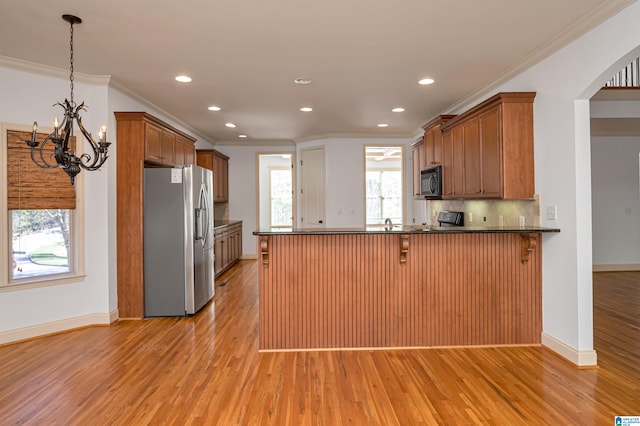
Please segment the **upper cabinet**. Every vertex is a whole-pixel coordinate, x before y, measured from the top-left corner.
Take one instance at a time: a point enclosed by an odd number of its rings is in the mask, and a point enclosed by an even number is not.
[[[177,135],[174,131],[164,128],[149,122],[144,123],[145,131],[145,160],[155,164],[171,166],[178,165],[193,164],[193,157],[191,163],[185,163],[185,151],[195,151],[193,142],[183,137]]]
[[[442,126],[451,119],[455,117],[455,115],[440,115],[428,123],[423,126],[424,132],[424,163],[425,167],[442,164],[443,149]]]
[[[174,146],[174,163],[177,165],[184,165],[195,164],[195,158],[196,152],[193,143],[189,140],[179,135],[177,135],[175,139]]]
[[[536,94],[532,92],[512,93],[500,93],[442,125],[443,191],[443,198],[484,198],[507,199],[533,199],[535,190],[534,177],[533,132],[533,101]]]
[[[196,163],[200,166],[213,170],[213,202],[228,202],[229,197],[228,180],[228,163],[229,157],[216,150],[197,150],[197,156]]]
[[[414,142],[411,147],[412,170],[413,182],[413,198],[420,198],[420,172],[424,167],[425,156],[424,155],[424,143],[423,138],[421,138]]]
[[[441,129],[442,125],[454,117],[456,115],[440,115],[428,123],[423,126],[424,132],[424,136],[412,144],[412,166],[413,188],[413,198],[423,198],[420,194],[420,171],[435,165],[444,165],[443,135]]]

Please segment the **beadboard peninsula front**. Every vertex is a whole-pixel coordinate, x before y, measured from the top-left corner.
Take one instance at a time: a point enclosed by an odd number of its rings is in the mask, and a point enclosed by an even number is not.
[[[433,228],[426,231],[417,227],[406,227],[391,231],[364,229],[329,229],[257,230],[258,246],[260,331],[259,346],[261,351],[357,348],[431,347],[482,345],[523,345],[540,344],[542,322],[541,303],[541,237],[543,232],[559,232],[548,228]]]

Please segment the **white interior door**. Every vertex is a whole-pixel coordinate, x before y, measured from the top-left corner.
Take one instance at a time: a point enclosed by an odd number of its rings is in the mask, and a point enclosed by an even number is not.
[[[301,227],[324,227],[326,214],[325,207],[325,151],[324,147],[302,150],[301,155],[301,188],[300,192],[302,199],[301,208],[302,212],[301,217]]]

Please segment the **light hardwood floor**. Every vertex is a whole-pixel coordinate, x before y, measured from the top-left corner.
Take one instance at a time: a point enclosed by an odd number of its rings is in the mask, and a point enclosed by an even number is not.
[[[129,425],[148,424],[247,425],[361,424],[384,425],[448,424],[543,425],[614,425],[614,415],[640,415],[640,273],[599,273],[594,278],[595,344],[599,359],[599,369],[579,369],[542,347],[522,347],[280,353],[258,353],[257,262],[242,261],[221,277],[228,284],[216,289],[215,301],[194,317],[117,322],[110,327],[93,327],[0,347],[0,425],[27,424]]]

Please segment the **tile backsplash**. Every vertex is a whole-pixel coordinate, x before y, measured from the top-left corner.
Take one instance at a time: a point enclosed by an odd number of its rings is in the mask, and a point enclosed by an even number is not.
[[[428,212],[430,220],[429,224],[437,224],[435,220],[438,212],[444,210],[457,211],[461,211],[465,213],[464,219],[466,226],[504,226],[511,227],[520,225],[520,216],[524,216],[525,226],[540,226],[541,222],[540,213],[540,204],[539,195],[536,194],[534,200],[434,200],[429,202]],[[502,223],[500,223],[500,217],[502,217]]]

